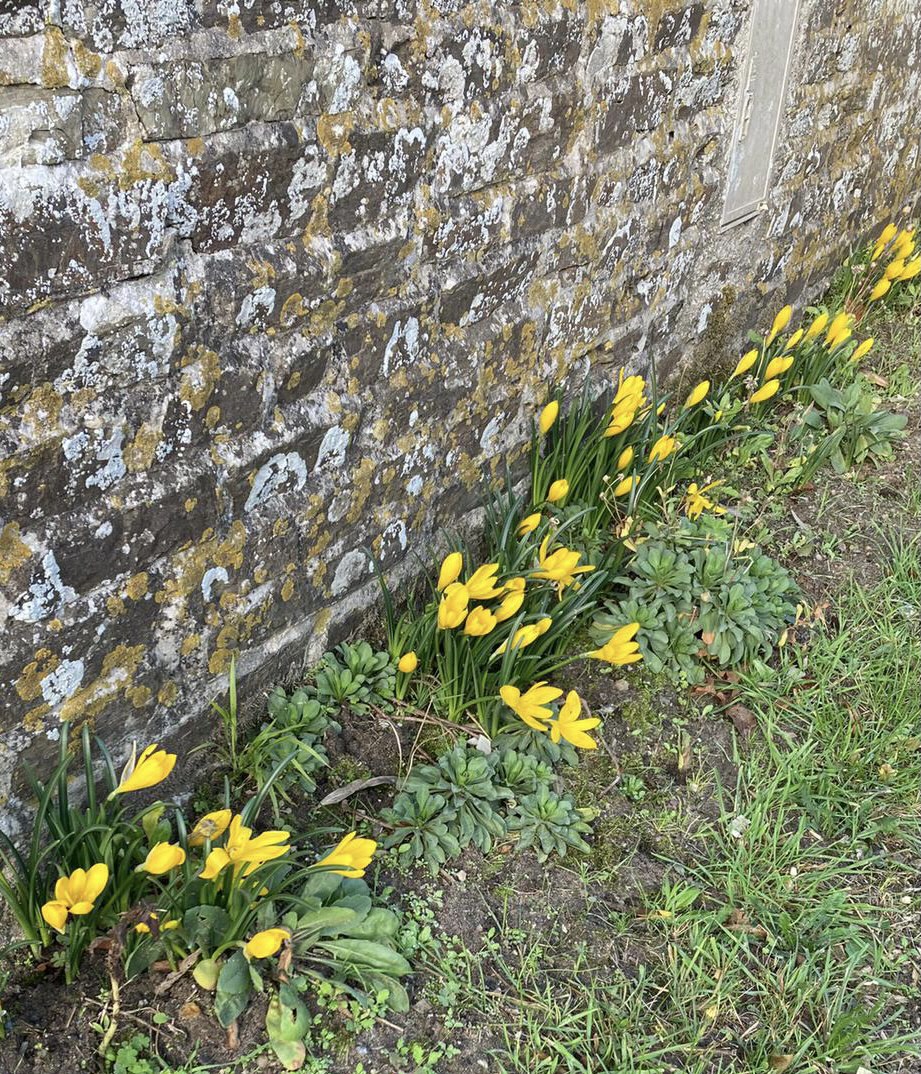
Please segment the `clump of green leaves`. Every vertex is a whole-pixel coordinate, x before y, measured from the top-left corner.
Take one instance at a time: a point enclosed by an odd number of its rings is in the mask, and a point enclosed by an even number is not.
[[[731,524],[711,516],[703,516],[697,521],[684,519],[671,531],[649,523],[644,530],[645,537],[618,583],[627,590],[627,597],[606,603],[606,611],[595,618],[593,632],[601,643],[613,629],[624,622],[640,622],[639,644],[647,667],[655,674],[665,673],[675,681],[701,682],[705,675],[704,660],[722,668],[768,659],[785,625],[794,618],[797,587],[785,568],[748,542],[736,540]]]
[[[553,852],[564,858],[568,849],[574,849],[587,854],[591,850],[581,836],[591,830],[583,815],[575,806],[571,798],[553,793],[546,785],[542,785],[536,792],[523,798],[508,818],[508,831],[518,833],[520,848],[534,847],[539,861],[545,861]]]
[[[367,713],[372,706],[387,708],[395,695],[396,671],[394,662],[387,652],[374,650],[366,641],[343,643],[325,654],[316,672],[311,692],[321,704],[332,707],[346,706],[355,713]]]

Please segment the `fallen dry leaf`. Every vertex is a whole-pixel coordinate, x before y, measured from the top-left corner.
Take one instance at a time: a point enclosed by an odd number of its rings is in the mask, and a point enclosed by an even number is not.
[[[195,1001],[190,1001],[183,1004],[179,1011],[179,1019],[182,1021],[191,1021],[201,1017],[202,1013],[200,1006]]]
[[[786,1054],[777,1054],[769,1056],[768,1063],[770,1070],[781,1074],[781,1072],[786,1071],[793,1061],[795,1055]]]
[[[731,719],[737,731],[742,735],[746,737],[757,727],[757,718],[753,711],[738,702],[726,708],[726,713]]]

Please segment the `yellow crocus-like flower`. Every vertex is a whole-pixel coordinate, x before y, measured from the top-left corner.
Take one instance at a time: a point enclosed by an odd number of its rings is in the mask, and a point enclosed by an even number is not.
[[[697,385],[690,393],[687,398],[684,405],[686,409],[692,408],[702,402],[706,397],[710,389],[710,380],[704,380]]]
[[[637,476],[631,475],[620,480],[613,488],[613,494],[616,498],[630,493],[637,482]]]
[[[871,291],[869,297],[869,301],[875,301],[885,296],[891,288],[891,282],[887,279],[883,278],[877,283]]]
[[[914,251],[914,238],[915,232],[913,228],[911,231],[903,229],[895,239],[893,247],[893,257],[905,259]]]
[[[158,928],[159,932],[170,931],[176,929],[181,925],[179,919],[172,919],[158,924]],[[134,926],[134,932],[142,934],[149,934],[151,930],[150,926],[145,922],[140,922]],[[148,915],[149,919],[158,923],[158,914],[152,911]]]
[[[874,344],[874,338],[870,337],[859,344],[859,345],[851,356],[850,361],[855,364],[868,354]]]
[[[600,648],[592,651],[587,655],[616,666],[623,666],[640,661],[643,657],[639,652],[639,644],[633,640],[639,629],[639,623],[634,622],[626,625],[615,631],[605,644]]]
[[[901,281],[906,281],[915,277],[921,273],[921,257],[906,263],[905,267],[900,277]]]
[[[526,585],[526,579],[520,576],[518,577],[514,577],[506,581],[504,588],[506,592],[524,592]]]
[[[460,625],[466,617],[470,598],[469,592],[465,586],[457,581],[449,585],[445,590],[439,605],[437,620],[439,629],[453,629]]]
[[[687,517],[693,520],[697,519],[704,510],[711,510],[715,514],[725,514],[725,509],[718,506],[706,496],[707,492],[721,485],[722,481],[715,481],[698,488],[697,483],[690,483],[688,487],[685,502],[685,508]]]
[[[768,400],[774,396],[778,391],[780,387],[780,383],[778,379],[773,379],[766,382],[752,394],[748,401],[751,404],[757,404]]]
[[[775,317],[770,331],[766,340],[766,345],[769,346],[773,341],[788,325],[792,316],[792,306],[786,304],[778,313]]]
[[[852,338],[852,332],[850,328],[846,328],[838,333],[832,342],[829,347],[832,352],[847,342]]]
[[[829,322],[829,314],[826,312],[821,312],[813,321],[806,333],[806,340],[812,340],[822,333],[825,329]]]
[[[634,375],[624,378],[621,369],[620,382],[614,400],[614,405],[628,399],[635,402],[637,409],[645,404],[645,379],[639,375]]]
[[[569,493],[569,482],[565,479],[558,479],[551,484],[547,494],[547,500],[552,503],[562,500]]]
[[[104,863],[96,863],[87,870],[79,868],[66,877],[60,877],[56,882],[54,892],[55,898],[45,903],[41,908],[42,918],[57,931],[62,932],[69,915],[81,916],[91,913],[96,900],[107,884],[109,877],[108,866]]]
[[[628,446],[619,455],[616,465],[617,472],[624,472],[631,464],[634,458],[635,452],[633,446]]]
[[[901,258],[892,261],[887,267],[884,274],[884,278],[894,282],[900,278],[905,268],[905,260]]]
[[[581,718],[583,703],[578,693],[573,690],[568,693],[556,719],[551,721],[549,727],[551,740],[556,743],[563,739],[580,749],[597,749],[597,743],[587,732],[598,726],[602,722],[597,718]]]
[[[884,228],[878,238],[877,243],[882,245],[884,247],[895,238],[898,233],[898,228],[894,223],[890,222]]]
[[[510,708],[529,726],[545,733],[548,729],[545,723],[553,717],[553,711],[546,705],[562,696],[563,690],[548,686],[544,680],[534,684],[524,693],[512,685],[501,685],[499,692],[502,701]]]
[[[621,371],[621,380],[612,406],[610,423],[604,434],[605,438],[618,435],[631,425],[640,409],[646,405],[645,390],[645,381],[643,377],[636,375],[624,379]]]
[[[497,616],[484,606],[478,605],[472,609],[467,617],[464,629],[465,634],[476,637],[485,636],[492,632],[498,621]]]
[[[211,850],[206,859],[204,870],[198,875],[205,880],[215,879],[226,867],[231,866],[236,874],[241,871],[244,877],[248,876],[266,862],[279,858],[288,852],[290,835],[286,830],[268,830],[254,837],[251,828],[243,824],[242,815],[235,815],[229,823],[225,845]]]
[[[536,530],[540,524],[542,517],[541,512],[536,512],[529,515],[521,522],[517,528],[516,533],[518,537],[522,537]]]
[[[752,349],[745,354],[739,361],[732,374],[730,380],[747,372],[757,362],[760,352],[756,349]]]
[[[476,600],[487,600],[500,596],[503,592],[503,587],[496,584],[496,577],[499,567],[499,563],[488,563],[479,567],[464,584],[470,598]]]
[[[515,616],[523,605],[525,595],[523,590],[513,590],[509,591],[495,611],[494,615],[496,622],[503,622]]]
[[[363,876],[377,849],[377,843],[371,839],[357,837],[357,833],[353,831],[344,837],[337,846],[313,866],[313,868],[323,868],[347,878],[359,878]]]
[[[825,341],[828,346],[832,346],[837,336],[850,328],[850,315],[846,312],[842,311],[832,320],[829,326]]]
[[[176,763],[176,755],[160,750],[155,743],[145,748],[139,757],[130,759],[123,772],[119,784],[109,797],[122,793],[127,793],[148,788],[157,785],[169,776]]]
[[[552,624],[552,618],[544,617],[536,622],[520,627],[514,634],[510,640],[502,643],[494,652],[493,656],[503,655],[509,647],[514,651],[525,648],[547,632]]]
[[[677,450],[677,439],[669,435],[662,435],[654,444],[647,459],[651,463],[664,461]]]
[[[578,566],[581,556],[579,552],[562,547],[551,553],[548,552],[551,537],[548,533],[541,544],[538,555],[540,569],[532,573],[533,578],[554,582],[561,597],[564,588],[574,583],[577,575],[594,571],[595,567],[591,565]]]
[[[270,957],[278,952],[284,942],[290,939],[291,933],[287,928],[271,928],[257,933],[242,947],[246,959],[258,959]]]
[[[403,654],[397,664],[398,671],[404,674],[411,674],[418,668],[418,658],[416,652],[411,650]]]
[[[559,401],[553,400],[542,409],[539,419],[539,428],[541,434],[546,434],[556,421],[559,413]]]
[[[452,552],[445,557],[441,565],[437,587],[439,591],[442,591],[457,580],[463,568],[463,555],[459,552]]]
[[[773,379],[782,375],[790,369],[794,362],[794,356],[790,355],[780,355],[769,362],[764,375],[764,380],[767,381]]]
[[[790,351],[796,347],[804,337],[804,330],[800,328],[790,336],[785,346],[784,351]]]
[[[162,875],[183,864],[186,859],[186,851],[180,846],[164,842],[156,845],[150,849],[143,863],[136,867],[135,872],[146,872],[152,875]]]
[[[224,809],[206,814],[197,821],[190,834],[188,840],[189,846],[196,847],[203,845],[208,840],[214,840],[220,837],[228,827],[233,813],[230,809]]]

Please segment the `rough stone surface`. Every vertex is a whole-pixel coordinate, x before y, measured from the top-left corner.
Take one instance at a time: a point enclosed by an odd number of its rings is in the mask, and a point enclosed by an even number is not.
[[[206,701],[221,689],[233,653],[253,689],[306,648],[315,653],[368,606],[374,589],[362,550],[369,547],[397,574],[475,506],[480,480],[500,473],[502,451],[519,448],[546,381],[623,363],[667,369],[694,353],[741,344],[750,303],[811,296],[848,245],[919,194],[921,26],[912,0],[805,0],[768,209],[748,223],[721,234],[719,221],[751,0],[522,0],[513,4],[454,0],[0,0],[0,789],[12,818],[23,804],[22,762],[46,762],[63,719],[89,720],[121,750],[129,739],[173,741],[201,730]]]

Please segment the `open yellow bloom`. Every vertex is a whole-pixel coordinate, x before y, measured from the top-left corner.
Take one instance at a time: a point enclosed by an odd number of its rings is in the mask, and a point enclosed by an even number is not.
[[[766,341],[768,347],[780,333],[785,330],[791,319],[792,315],[792,306],[786,304],[778,313],[774,319],[771,330],[768,335]]]
[[[781,355],[771,360],[765,370],[764,379],[766,381],[773,379],[782,375],[790,369],[794,362],[795,358],[791,355]]]
[[[437,620],[439,629],[452,629],[460,625],[466,618],[470,597],[467,587],[458,582],[453,582],[445,590],[439,605]]]
[[[465,634],[476,637],[488,635],[497,626],[498,619],[489,609],[482,605],[478,605],[472,609],[467,617],[464,629]]]
[[[552,624],[552,618],[544,617],[536,622],[523,626],[516,630],[510,641],[503,642],[494,652],[493,656],[503,655],[509,647],[514,651],[525,648],[547,632]]]
[[[463,555],[459,552],[452,552],[445,557],[441,565],[437,586],[438,590],[443,590],[453,583],[457,580],[463,568]]]
[[[752,349],[745,354],[739,361],[732,374],[730,380],[747,372],[757,362],[760,352],[756,349]]]
[[[677,447],[677,439],[669,435],[662,435],[654,444],[649,454],[648,459],[650,463],[665,461],[669,456],[675,452]]]
[[[581,718],[583,703],[578,693],[573,690],[568,693],[556,719],[551,722],[549,727],[551,740],[556,743],[563,739],[580,749],[597,749],[597,743],[586,732],[598,726],[601,721],[597,718]]]
[[[907,262],[900,278],[901,281],[906,281],[912,279],[921,273],[921,257],[919,257]]]
[[[232,811],[227,809],[207,813],[197,821],[188,838],[188,842],[191,847],[197,847],[203,845],[206,840],[213,840],[219,838],[227,828],[232,816]]]
[[[834,351],[849,341],[852,337],[852,331],[850,328],[846,328],[837,334],[829,348],[830,351]]]
[[[893,282],[900,278],[905,268],[905,260],[901,258],[892,261],[887,267],[884,274],[884,278]]]
[[[551,537],[549,533],[541,543],[538,556],[540,569],[532,572],[532,578],[554,582],[561,597],[563,589],[574,583],[577,575],[594,571],[595,567],[591,565],[578,566],[581,556],[579,552],[562,547],[551,553],[548,552]]]
[[[821,312],[813,321],[806,333],[806,340],[811,340],[815,338],[824,331],[829,322],[829,314],[826,312]]]
[[[508,579],[505,584],[504,590],[508,593],[524,592],[526,587],[526,579],[522,575]]]
[[[850,359],[851,363],[858,363],[871,350],[874,344],[874,338],[870,337],[862,342],[855,350]]]
[[[509,591],[496,609],[494,615],[496,622],[503,622],[515,616],[522,606],[525,598],[524,589]]]
[[[688,487],[685,502],[685,508],[687,517],[693,520],[698,519],[704,510],[711,510],[715,514],[725,514],[725,509],[718,506],[706,496],[707,492],[721,485],[722,481],[714,481],[702,487],[698,487],[697,483],[690,483]]]
[[[588,652],[590,656],[616,666],[622,666],[637,662],[642,659],[639,649],[638,643],[633,640],[639,629],[639,623],[634,622],[626,625],[615,631],[605,644],[601,648]]]
[[[135,872],[146,872],[153,875],[162,875],[183,864],[186,859],[186,851],[180,846],[164,842],[158,844],[151,848],[142,864],[136,867]]]
[[[163,781],[171,774],[176,762],[176,755],[160,750],[155,744],[146,747],[136,761],[133,755],[124,770],[119,784],[113,791],[112,795],[146,789]]]
[[[284,942],[290,938],[291,934],[287,928],[272,928],[256,933],[244,946],[243,950],[246,959],[270,957],[278,952]]]
[[[553,400],[542,409],[539,419],[539,427],[541,434],[546,434],[556,421],[559,413],[559,401]]]
[[[804,330],[800,328],[790,336],[785,346],[785,351],[790,351],[796,347],[804,337]]]
[[[885,296],[891,288],[891,282],[887,279],[883,278],[877,283],[871,291],[869,297],[869,301],[875,301]]]
[[[540,524],[542,516],[539,512],[535,512],[524,518],[517,528],[516,532],[517,536],[522,537],[534,531]]]
[[[564,691],[547,685],[545,680],[534,684],[524,693],[512,685],[504,685],[500,687],[499,694],[504,703],[510,708],[529,726],[538,731],[547,732],[546,722],[552,718],[554,712],[547,705],[561,696]]]
[[[547,494],[547,500],[552,503],[562,500],[569,493],[569,482],[565,479],[558,479],[551,484]]]
[[[710,389],[710,380],[704,380],[695,387],[688,396],[684,405],[687,410],[697,405],[705,399]]]
[[[496,577],[499,567],[499,563],[488,563],[479,567],[464,584],[470,599],[479,600],[485,600],[492,599],[501,595],[504,588],[496,585]]]
[[[403,654],[397,664],[398,671],[404,674],[411,674],[418,668],[418,658],[416,652],[411,650]]]
[[[621,369],[620,382],[614,400],[615,405],[626,400],[634,402],[637,409],[645,404],[645,379],[639,375],[634,375],[624,378]]]
[[[637,482],[637,478],[634,474],[623,478],[614,486],[613,494],[616,498],[630,493]]]
[[[842,311],[832,320],[829,326],[825,341],[828,346],[834,345],[837,336],[850,328],[850,316],[847,312]]]
[[[90,913],[96,900],[107,884],[109,877],[108,866],[104,863],[96,863],[88,870],[76,869],[68,877],[60,877],[56,882],[54,892],[55,898],[45,903],[41,908],[41,913],[44,920],[59,932],[63,931],[68,915],[82,916]]]
[[[353,831],[344,837],[337,846],[313,866],[313,868],[323,867],[333,872],[348,878],[359,878],[363,876],[377,849],[377,843],[371,839],[357,837],[357,833]]]
[[[211,850],[206,859],[204,870],[198,875],[205,880],[215,879],[228,865],[232,867],[235,874],[241,871],[244,877],[248,876],[265,863],[282,856],[288,852],[290,835],[286,830],[268,830],[254,837],[251,828],[243,824],[242,816],[238,814],[233,817],[228,827],[225,845]]]
[[[757,404],[768,400],[774,396],[778,391],[780,387],[780,382],[776,379],[772,379],[765,383],[751,395],[748,401],[751,404]]]
[[[624,472],[631,464],[634,458],[635,452],[633,446],[628,446],[619,455],[616,465],[617,472]]]

